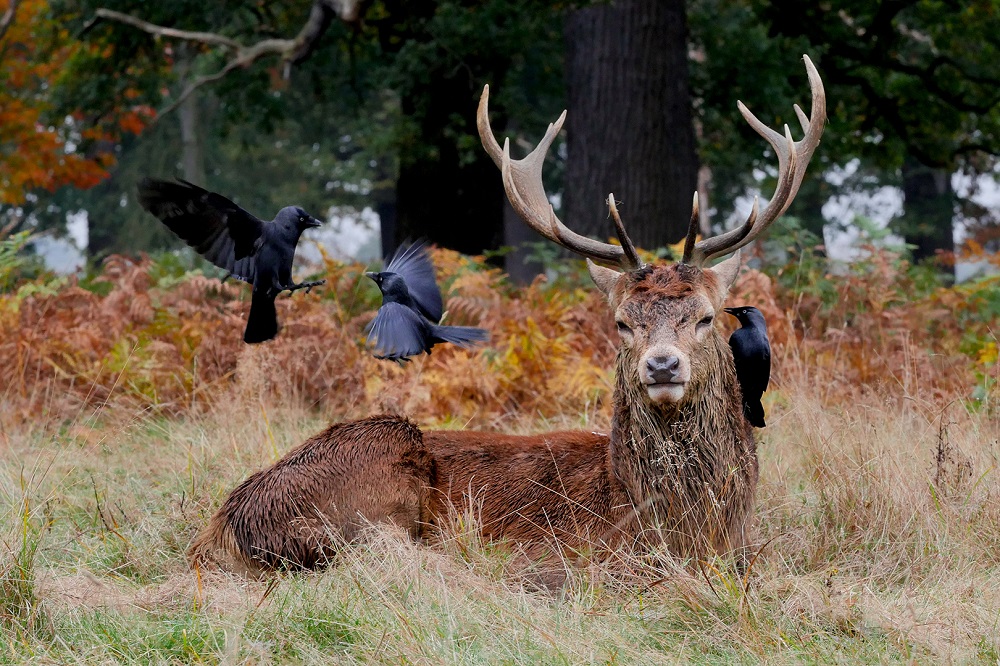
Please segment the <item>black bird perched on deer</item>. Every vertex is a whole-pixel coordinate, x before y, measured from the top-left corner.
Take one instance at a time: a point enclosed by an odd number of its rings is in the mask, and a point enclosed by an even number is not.
[[[279,329],[274,299],[281,292],[313,287],[323,284],[325,280],[297,284],[292,281],[291,271],[295,250],[301,234],[306,229],[322,226],[322,222],[296,206],[283,207],[272,221],[260,220],[225,197],[184,181],[174,182],[144,178],[138,186],[138,199],[143,208],[157,217],[173,232],[207,260],[229,272],[225,279],[231,276],[253,285],[251,306],[244,335],[245,343],[259,343],[275,338]]]
[[[387,264],[384,271],[366,273],[378,286],[382,294],[383,302],[374,319],[368,326],[368,344],[374,348],[376,358],[392,360],[402,364],[421,352],[429,354],[435,344],[446,342],[468,347],[488,339],[488,333],[482,328],[439,325],[443,312],[442,298],[426,247],[421,242],[408,246],[401,246]]]
[[[741,324],[741,328],[736,330],[729,339],[733,355],[737,377],[742,390],[744,414],[752,425],[759,428],[765,427],[764,411],[761,402],[761,398],[769,383],[770,367],[770,350],[766,322],[761,312],[753,307],[723,308],[728,313],[736,317]]]

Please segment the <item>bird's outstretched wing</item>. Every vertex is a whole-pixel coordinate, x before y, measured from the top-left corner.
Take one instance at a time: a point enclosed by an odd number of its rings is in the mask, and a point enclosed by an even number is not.
[[[266,224],[225,197],[184,181],[173,182],[144,178],[138,186],[138,199],[143,208],[161,220],[167,227],[209,261],[240,279],[252,283],[255,276],[255,264],[253,256]]]
[[[367,343],[374,351],[377,357],[395,360],[405,360],[410,356],[420,354],[426,350],[426,330],[428,326],[418,313],[399,303],[389,302],[382,305],[368,327],[368,336]]]
[[[421,241],[408,246],[401,246],[387,264],[384,270],[398,274],[404,279],[410,295],[424,316],[434,323],[440,322],[443,312],[442,296],[436,280],[434,269],[427,250],[427,246]]]

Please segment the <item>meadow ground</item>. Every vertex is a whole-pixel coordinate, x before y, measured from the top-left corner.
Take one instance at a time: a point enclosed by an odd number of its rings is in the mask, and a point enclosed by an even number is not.
[[[987,355],[967,367],[927,341],[945,334],[911,327],[897,336],[857,314],[847,326],[809,338],[775,325],[775,382],[765,401],[769,427],[758,432],[762,477],[757,496],[757,556],[745,580],[724,559],[690,563],[624,553],[609,563],[567,568],[568,582],[560,589],[539,589],[516,572],[505,546],[478,542],[470,514],[434,544],[416,544],[390,528],[375,526],[363,543],[343,547],[334,565],[321,573],[281,575],[263,583],[189,569],[183,551],[235,484],[332,421],[397,407],[424,425],[529,432],[560,427],[606,430],[612,323],[586,324],[599,303],[583,293],[526,290],[504,296],[504,308],[476,306],[490,291],[446,260],[439,270],[450,285],[451,307],[494,330],[493,350],[474,354],[444,350],[402,369],[366,358],[359,343],[364,317],[320,295],[283,303],[287,334],[273,345],[249,349],[238,343],[242,303],[213,302],[201,293],[214,288],[197,275],[175,285],[139,284],[149,265],[88,302],[89,311],[77,316],[66,302],[72,284],[10,297],[0,310],[0,364],[12,372],[0,408],[0,663],[750,663],[1000,663],[1000,431],[992,378],[975,372],[996,365]],[[233,344],[213,350],[203,332],[217,319]],[[764,304],[802,320],[804,312],[759,292]],[[210,303],[189,312],[180,300],[186,288]],[[983,382],[985,399],[969,400],[963,377]],[[855,330],[866,327],[882,336],[851,343]],[[892,321],[910,322],[906,312],[893,310]],[[103,307],[127,314],[103,320]],[[753,301],[752,283],[737,296]]]
[[[472,533],[459,529],[434,546],[415,544],[390,529],[376,528],[367,543],[348,547],[329,571],[252,583],[219,574],[199,578],[186,567],[184,548],[232,486],[325,425],[319,413],[288,408],[269,413],[258,403],[220,407],[198,418],[162,418],[140,414],[84,417],[59,429],[24,427],[4,434],[0,480],[3,502],[2,603],[5,662],[214,662],[635,663],[970,661],[996,663],[1000,655],[1000,447],[996,423],[957,407],[927,415],[919,404],[882,400],[878,395],[836,411],[820,409],[806,384],[783,386],[771,398],[770,426],[761,433],[762,478],[758,498],[760,556],[744,582],[721,560],[686,569],[675,563],[626,556],[608,565],[572,571],[565,589],[538,591],[507,569],[504,549],[478,543]],[[553,424],[519,423],[515,430],[553,428]],[[559,424],[601,429],[607,424],[580,421]]]

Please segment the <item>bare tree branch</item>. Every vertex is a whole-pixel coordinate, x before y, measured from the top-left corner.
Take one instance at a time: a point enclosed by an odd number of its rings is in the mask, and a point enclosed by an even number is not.
[[[224,48],[234,53],[232,59],[218,72],[198,78],[186,86],[179,96],[160,112],[157,118],[175,109],[198,88],[219,80],[236,68],[245,67],[266,56],[277,55],[284,61],[283,74],[288,79],[291,66],[307,59],[315,49],[318,42],[335,17],[352,24],[358,21],[371,0],[315,0],[305,23],[293,39],[265,39],[250,45],[245,45],[236,40],[217,33],[181,30],[154,24],[131,15],[104,8],[96,9],[94,18],[87,23],[85,30],[91,29],[99,20],[109,20],[129,25],[150,34],[160,37],[170,38]]]
[[[1,40],[14,21],[20,0],[10,0],[10,2],[7,10],[0,18],[0,38]]]
[[[286,65],[285,78],[288,74],[287,64],[297,64],[307,59],[315,49],[320,38],[325,32],[335,16],[335,10],[324,1],[317,1],[313,5],[306,23],[300,31],[296,39],[298,44],[286,59]]]
[[[132,15],[104,8],[96,9],[94,18],[88,22],[86,30],[102,19],[126,24],[153,35],[223,47],[236,52],[235,60],[241,65],[248,65],[260,58],[269,55],[280,55],[284,60],[296,63],[308,58],[334,17],[340,18],[346,22],[355,22],[359,19],[362,8],[369,3],[365,0],[315,0],[305,23],[293,39],[267,39],[247,46],[236,40],[217,33],[181,30],[151,23]]]
[[[203,43],[238,50],[243,47],[240,43],[223,35],[215,33],[186,31],[153,24],[128,14],[104,8],[98,8],[95,12],[95,17],[86,24],[85,30],[91,28],[100,18],[130,25],[153,35]]]
[[[152,121],[154,122],[173,111],[198,89],[203,86],[217,81],[222,79],[231,71],[236,68],[245,64],[237,58],[229,63],[219,71],[213,74],[200,77],[188,84],[180,94],[165,107],[158,112]]]

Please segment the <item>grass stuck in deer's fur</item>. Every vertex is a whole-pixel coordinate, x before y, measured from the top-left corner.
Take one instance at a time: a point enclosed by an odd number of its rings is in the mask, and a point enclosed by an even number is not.
[[[344,547],[328,571],[250,583],[224,574],[189,571],[183,550],[234,485],[326,425],[317,413],[294,408],[263,409],[258,401],[221,404],[197,417],[170,418],[108,410],[95,419],[1,429],[0,496],[0,624],[3,628],[0,661],[60,663],[119,662],[331,663],[356,662],[431,663],[655,663],[961,661],[996,662],[1000,654],[1000,518],[997,422],[954,405],[941,412],[872,392],[847,407],[819,407],[808,384],[779,386],[769,397],[768,429],[761,431],[757,543],[762,547],[745,581],[723,560],[688,566],[624,553],[614,562],[573,569],[564,588],[543,590],[519,573],[505,548],[476,540],[473,516],[464,516],[439,544],[415,544],[391,527],[374,527],[366,542]],[[544,423],[523,417],[503,429],[523,432],[560,426],[607,427],[600,414],[591,422]]]

